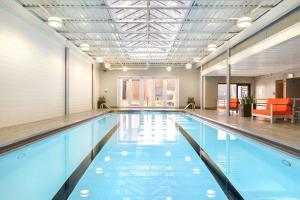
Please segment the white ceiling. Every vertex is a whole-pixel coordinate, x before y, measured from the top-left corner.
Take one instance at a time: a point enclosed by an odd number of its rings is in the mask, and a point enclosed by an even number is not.
[[[109,62],[113,64],[130,65],[143,65],[148,63],[149,66],[162,65],[179,65],[184,66],[185,63],[190,62],[196,57],[203,57],[209,54],[206,47],[210,43],[214,43],[219,46],[242,30],[236,26],[237,19],[246,15],[252,17],[254,21],[258,19],[282,0],[16,0],[20,4],[46,23],[48,17],[54,15],[63,18],[64,26],[57,31],[78,46],[82,43],[88,43],[91,47],[87,53],[92,57],[100,56],[104,58],[105,62]]]
[[[231,69],[231,74],[234,76],[258,76],[276,73],[283,71],[292,70],[290,71],[296,70],[300,70],[300,36],[294,38],[274,46],[270,48],[259,53],[253,55],[233,65]],[[226,69],[221,70],[217,70],[206,75],[208,76],[226,76]]]

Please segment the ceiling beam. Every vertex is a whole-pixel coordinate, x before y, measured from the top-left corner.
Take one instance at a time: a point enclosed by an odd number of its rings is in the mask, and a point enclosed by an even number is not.
[[[74,31],[58,31],[59,33],[66,34],[86,34],[90,33],[101,34],[145,34],[145,35],[149,32],[145,31],[121,31],[115,30],[117,31],[111,30],[112,31],[96,30],[88,30],[84,31],[82,30],[78,31],[76,30]],[[200,30],[202,31],[150,31],[149,34],[210,34],[214,33],[229,34],[235,34],[239,32],[237,31],[224,31],[220,30],[208,31]]]
[[[235,23],[239,19],[237,18],[223,18],[225,19],[219,18],[213,18],[193,19],[174,18],[160,19],[151,19],[148,21],[145,19],[131,19],[133,20],[127,19],[86,19],[88,18],[83,19],[77,18],[79,19],[69,18],[63,18],[64,23],[107,23],[122,24],[126,23],[127,24],[144,24],[148,23],[161,24],[172,24],[193,23]]]
[[[90,45],[91,48],[120,48],[127,49],[144,48],[171,48],[171,46],[151,46],[153,45],[146,46],[148,45],[142,46],[140,45],[136,46],[132,45],[134,46],[125,46],[109,45]],[[172,47],[177,48],[205,48],[208,46],[206,45],[175,45]]]
[[[128,39],[124,40],[106,39],[88,39],[82,38],[80,39],[71,39],[68,41],[77,42],[83,42],[81,41],[90,42],[118,42],[123,43],[140,42],[147,42],[148,40],[146,39]],[[198,38],[194,38],[196,39],[185,39],[169,40],[151,39],[150,40],[152,42],[188,42],[199,42],[214,41],[218,41],[223,42],[227,41],[226,39],[210,38],[202,38],[204,39]]]
[[[80,9],[84,8],[85,9],[97,9],[118,10],[123,10],[127,9],[134,10],[148,10],[146,9],[153,10],[181,10],[188,9],[186,10],[195,9],[253,9],[258,7],[260,9],[270,9],[274,6],[255,4],[251,5],[235,4],[201,4],[190,6],[167,6],[169,7],[161,6],[149,6],[151,7],[143,6],[110,6],[98,4],[88,4],[84,5],[74,4],[63,5],[57,4],[42,4],[40,5],[24,5],[23,7],[30,9],[41,9],[41,7],[46,8],[58,9],[59,8],[67,9],[71,8],[72,9],[76,8]]]

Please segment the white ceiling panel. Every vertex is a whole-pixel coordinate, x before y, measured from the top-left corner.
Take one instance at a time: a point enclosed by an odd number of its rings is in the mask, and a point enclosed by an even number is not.
[[[264,51],[249,57],[236,64],[233,65],[231,74],[234,76],[254,76],[252,77],[275,73],[283,71],[292,70],[290,71],[296,70],[300,70],[300,36],[294,38],[272,47]],[[208,76],[226,76],[226,69],[222,69],[209,73]]]

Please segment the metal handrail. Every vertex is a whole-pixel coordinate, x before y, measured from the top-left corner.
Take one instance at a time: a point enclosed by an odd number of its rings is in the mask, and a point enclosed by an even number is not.
[[[108,109],[112,109],[110,106],[105,103],[101,103],[100,105],[100,109],[103,109],[104,107],[104,106],[108,108]]]
[[[193,110],[195,110],[195,104],[194,103],[190,103],[183,109],[185,110],[191,105]]]

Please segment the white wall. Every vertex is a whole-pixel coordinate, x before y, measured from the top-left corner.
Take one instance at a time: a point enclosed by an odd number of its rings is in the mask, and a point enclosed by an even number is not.
[[[100,78],[100,96],[105,96],[107,101],[109,105],[113,106],[117,106],[117,81],[118,77],[123,76],[162,76],[169,77],[171,76],[179,79],[179,106],[184,107],[186,104],[188,96],[194,97],[197,105],[199,105],[199,70],[195,69],[188,70],[183,67],[174,67],[171,72],[167,72],[165,67],[152,67],[147,70],[134,71],[130,71],[125,72],[121,71],[108,71],[104,72],[102,67]],[[106,95],[104,91],[106,89],[108,89],[108,93]]]
[[[256,85],[256,94],[255,94],[257,99],[262,99],[271,98],[276,96],[275,85],[276,85],[275,82],[277,80],[284,80],[284,87],[285,85],[285,81],[287,77],[287,74],[292,73],[294,74],[294,77],[300,77],[300,69],[296,71],[289,71],[273,74],[272,75],[256,77],[255,79]]]
[[[70,61],[69,65],[70,79],[69,77],[70,83],[69,81],[70,87],[70,97],[69,95],[70,103],[69,101],[70,109],[70,113],[82,112],[83,111],[90,110],[92,106],[92,63],[86,58],[80,55],[82,53],[73,48],[70,48]]]
[[[13,1],[1,1],[0,10],[0,104],[0,127],[24,123],[60,116],[64,114],[65,89],[64,48],[67,45],[65,39],[45,24],[32,15],[22,7]],[[72,112],[82,111],[91,109],[91,86],[91,80],[92,76],[91,71],[91,59],[85,54],[76,50],[76,47],[70,45],[70,86],[71,108]]]

